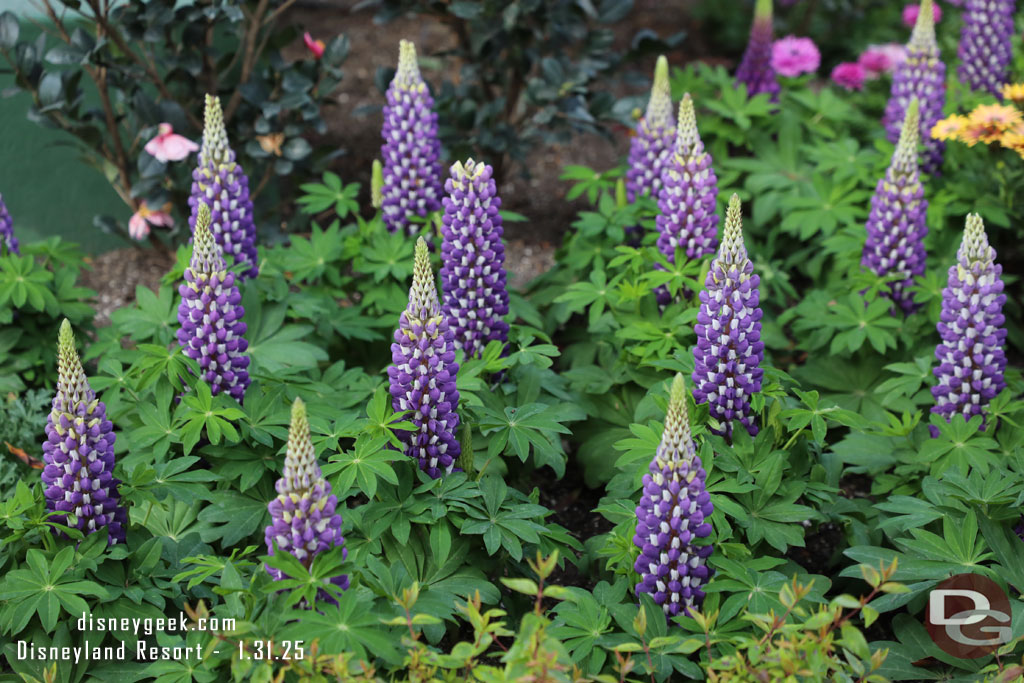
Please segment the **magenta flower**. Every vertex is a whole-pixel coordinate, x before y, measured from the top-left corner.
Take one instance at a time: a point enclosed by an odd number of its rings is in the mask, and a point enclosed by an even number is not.
[[[146,143],[144,150],[159,161],[165,163],[169,161],[180,161],[186,158],[193,152],[198,151],[199,147],[196,143],[180,135],[174,133],[171,124],[165,122],[158,125],[158,135]]]
[[[858,63],[854,62],[845,62],[837,65],[831,72],[831,78],[835,83],[848,90],[862,90],[866,76],[866,69]]]
[[[303,38],[305,46],[315,59],[320,59],[323,55],[325,51],[325,45],[323,41],[319,40],[315,40],[309,32],[305,32]]]
[[[161,210],[151,210],[144,200],[138,209],[132,216],[129,221],[129,233],[132,238],[140,241],[146,238],[150,233],[150,225],[161,227],[173,227],[174,221],[172,216],[168,212],[170,204],[165,205]]]
[[[871,45],[860,55],[858,62],[864,69],[868,80],[876,79],[884,73],[891,72],[895,67],[906,59],[906,48],[902,45],[895,43],[878,45]]]
[[[772,47],[772,66],[778,74],[788,77],[795,77],[805,73],[813,73],[820,67],[820,53],[816,45],[810,38],[796,37],[791,35],[775,41]]]
[[[909,4],[904,7],[902,14],[902,20],[904,25],[909,28],[913,28],[916,23],[920,10],[919,4]],[[941,9],[937,4],[933,4],[933,10],[934,22],[940,22],[942,14]]]

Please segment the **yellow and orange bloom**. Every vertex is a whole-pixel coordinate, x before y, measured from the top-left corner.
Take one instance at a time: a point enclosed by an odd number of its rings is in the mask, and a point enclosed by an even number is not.
[[[1016,83],[1014,84],[1007,84],[1002,87],[1002,95],[1005,99],[1010,100],[1018,104],[1024,103],[1024,83]]]
[[[937,122],[931,129],[931,138],[939,140],[959,140],[970,120],[966,116],[958,115],[952,115]]]
[[[976,129],[977,140],[987,144],[999,140],[1004,133],[1018,125],[1024,120],[1020,111],[1010,105],[996,104],[980,105],[969,115],[968,129]]]

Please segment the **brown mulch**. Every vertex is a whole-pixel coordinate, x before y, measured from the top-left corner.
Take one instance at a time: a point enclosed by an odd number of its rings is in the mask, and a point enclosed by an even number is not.
[[[136,288],[139,284],[157,291],[162,276],[174,266],[174,255],[149,248],[128,247],[85,258],[91,269],[82,271],[80,285],[97,291],[95,326],[104,326],[110,324],[110,316],[113,311],[134,302]]]

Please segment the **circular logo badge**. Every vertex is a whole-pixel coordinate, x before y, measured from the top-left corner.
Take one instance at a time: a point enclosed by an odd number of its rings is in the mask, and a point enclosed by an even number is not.
[[[957,658],[972,659],[988,655],[1012,639],[1011,608],[1008,596],[993,580],[978,574],[958,574],[944,580],[930,591],[925,617],[925,626],[932,640],[946,653]]]

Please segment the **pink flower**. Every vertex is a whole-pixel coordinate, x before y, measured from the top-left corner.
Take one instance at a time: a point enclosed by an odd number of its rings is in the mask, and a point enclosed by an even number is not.
[[[161,162],[178,161],[185,159],[189,154],[198,150],[198,145],[192,141],[180,135],[174,134],[171,124],[165,122],[159,124],[157,136],[147,142],[144,148],[146,152]]]
[[[316,59],[320,59],[323,55],[325,50],[325,45],[323,41],[319,40],[314,40],[310,33],[306,32],[303,37],[304,43],[307,49],[313,54]]]
[[[902,14],[902,20],[905,26],[912,28],[916,23],[919,14],[920,8],[918,4],[909,4],[904,7]],[[934,20],[937,24],[941,19],[942,13],[938,4],[933,4],[933,12]]]
[[[812,40],[808,38],[796,37],[791,35],[774,42],[772,50],[772,66],[777,73],[783,76],[792,77],[798,76],[804,73],[814,73],[820,65],[820,52]]]
[[[858,63],[865,69],[868,80],[879,77],[882,73],[890,72],[906,58],[906,47],[897,43],[890,43],[881,45],[871,45],[859,56]]]
[[[831,75],[832,80],[837,84],[848,90],[862,90],[866,76],[865,68],[860,64],[853,62],[845,62],[839,64],[832,70]]]
[[[168,212],[171,207],[170,203],[166,204],[159,210],[151,210],[144,200],[138,209],[129,220],[129,233],[132,238],[140,241],[146,238],[150,233],[150,224],[160,227],[171,227],[175,224],[173,218]]]

